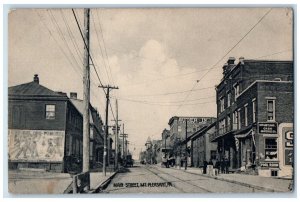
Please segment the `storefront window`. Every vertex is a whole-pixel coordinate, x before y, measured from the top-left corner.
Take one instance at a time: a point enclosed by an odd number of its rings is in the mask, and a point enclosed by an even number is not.
[[[265,159],[268,160],[276,160],[278,159],[277,142],[277,138],[269,138],[265,139]]]

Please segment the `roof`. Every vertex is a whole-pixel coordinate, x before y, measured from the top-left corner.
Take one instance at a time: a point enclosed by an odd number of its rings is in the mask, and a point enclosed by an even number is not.
[[[23,96],[42,97],[56,97],[67,98],[67,97],[65,93],[59,93],[51,90],[41,85],[36,82],[32,81],[32,82],[22,84],[14,86],[8,88],[8,95],[11,96]]]
[[[151,143],[151,139],[152,138],[148,137],[146,143]]]
[[[189,139],[194,139],[204,134],[209,130],[214,127],[215,127],[215,126],[217,122],[216,121],[214,122],[209,125],[207,125],[201,128],[193,134],[192,135],[187,138]]]
[[[81,115],[83,115],[84,108],[83,101],[83,100],[76,99],[70,98],[71,103],[72,103]],[[95,123],[93,121],[91,110],[89,110],[90,121],[90,125],[91,124]]]

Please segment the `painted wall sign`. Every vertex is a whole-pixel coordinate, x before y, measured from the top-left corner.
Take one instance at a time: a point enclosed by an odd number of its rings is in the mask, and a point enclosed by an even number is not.
[[[64,142],[65,135],[64,131],[42,130],[18,130],[10,129],[8,134],[9,148],[9,160],[20,161],[37,162],[42,161],[51,162],[55,161],[55,162],[63,160],[64,146]]]
[[[271,123],[265,122],[267,123],[258,123],[258,129],[259,133],[264,134],[277,134],[277,123]]]

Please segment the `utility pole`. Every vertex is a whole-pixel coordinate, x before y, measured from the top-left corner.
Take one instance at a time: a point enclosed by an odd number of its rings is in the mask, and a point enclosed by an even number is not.
[[[98,87],[107,89],[106,94],[106,115],[105,119],[106,124],[105,129],[106,131],[104,135],[104,144],[103,161],[103,173],[105,177],[106,175],[106,169],[107,147],[108,127],[109,129],[108,124],[108,110],[110,98],[109,96],[111,88],[112,89],[120,89],[117,87],[113,87],[115,86],[106,85],[108,86],[100,86]]]
[[[125,155],[124,150],[124,139],[125,135],[124,128],[124,122],[123,124],[123,134],[122,138],[123,138],[122,144],[123,144],[122,148],[123,152],[122,151],[123,155],[123,160]]]
[[[119,138],[118,139],[119,130],[119,126],[118,122],[122,120],[119,120],[118,117],[118,101],[116,98],[116,118],[115,122],[116,122],[115,126],[116,124],[115,129],[116,127],[115,132],[115,169],[118,169],[118,150],[119,148],[118,149],[119,145],[118,147],[119,143],[118,144]]]
[[[90,77],[89,56],[89,22],[90,10],[91,9],[88,8],[84,9],[84,39],[85,43],[84,52],[84,62],[83,83],[84,86],[83,91],[83,103],[84,107],[83,116],[83,164],[82,171],[84,172],[88,172],[89,170],[89,156],[90,134],[90,125],[89,114],[90,92]]]
[[[187,118],[185,121],[186,128],[185,126],[185,143],[186,141],[185,148],[185,170],[187,170],[187,162],[188,158],[187,153]]]
[[[128,147],[129,141],[127,140],[125,140],[126,144],[126,157],[128,155],[129,151]]]

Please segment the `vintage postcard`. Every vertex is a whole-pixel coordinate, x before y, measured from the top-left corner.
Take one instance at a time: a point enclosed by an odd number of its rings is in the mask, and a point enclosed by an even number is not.
[[[92,8],[37,9],[11,9],[8,14],[8,150],[8,190],[10,194],[128,194],[142,193],[146,194],[219,193],[266,193],[273,192],[293,194],[294,188],[294,70],[294,9],[289,7],[191,8]]]

